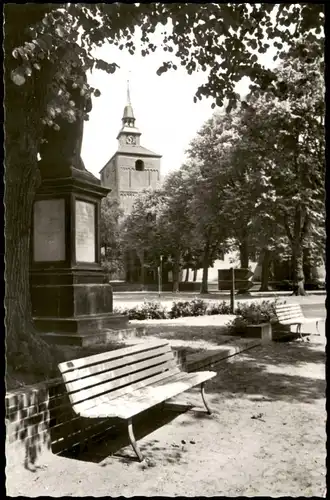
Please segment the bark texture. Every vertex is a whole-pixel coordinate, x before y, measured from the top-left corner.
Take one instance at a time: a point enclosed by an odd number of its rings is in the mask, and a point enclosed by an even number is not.
[[[271,253],[268,247],[267,247],[263,249],[262,269],[261,272],[261,284],[260,291],[268,291],[269,279],[271,260]]]
[[[240,243],[239,248],[240,260],[240,264],[241,268],[247,269],[249,265],[249,249],[248,244],[247,235],[244,234]]]
[[[172,275],[173,273],[173,292],[175,293],[179,292],[180,272],[180,254],[176,254],[174,257],[173,268]]]
[[[207,294],[208,292],[208,270],[209,266],[210,246],[208,239],[204,246],[203,259],[203,270],[201,287],[200,292],[202,294]]]
[[[293,294],[302,296],[306,294],[304,287],[304,281],[303,258],[303,250],[299,242],[293,246],[292,251],[292,262],[293,284]]]

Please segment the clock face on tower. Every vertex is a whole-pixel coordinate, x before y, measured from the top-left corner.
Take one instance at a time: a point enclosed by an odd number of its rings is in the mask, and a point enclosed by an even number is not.
[[[128,135],[126,138],[126,143],[129,144],[135,144],[136,142],[136,138],[132,135]]]

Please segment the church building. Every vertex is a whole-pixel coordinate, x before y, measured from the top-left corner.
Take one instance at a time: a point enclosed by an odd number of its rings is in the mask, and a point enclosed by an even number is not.
[[[117,136],[118,144],[118,149],[102,169],[100,172],[102,185],[111,188],[110,196],[117,198],[125,216],[131,213],[135,197],[144,189],[149,188],[155,189],[161,184],[160,169],[160,163],[161,155],[157,154],[142,146],[140,142],[141,133],[135,125],[135,118],[130,98],[129,83],[127,81],[127,103],[124,109],[122,120],[122,126]]]

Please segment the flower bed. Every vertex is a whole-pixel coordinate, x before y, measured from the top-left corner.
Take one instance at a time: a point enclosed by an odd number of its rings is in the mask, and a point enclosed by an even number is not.
[[[173,319],[182,317],[212,315],[220,314],[225,315],[230,314],[230,307],[229,303],[225,301],[219,302],[210,302],[196,298],[190,301],[181,301],[173,302],[171,308],[167,309],[161,302],[155,301],[146,301],[141,305],[127,309],[119,309],[114,312],[127,314],[130,320],[169,319]],[[238,302],[234,313],[237,317],[232,321],[227,324],[230,334],[239,334],[246,333],[249,326],[273,323],[276,322],[275,305],[275,301],[271,302],[266,300],[261,302],[253,302],[249,304]]]

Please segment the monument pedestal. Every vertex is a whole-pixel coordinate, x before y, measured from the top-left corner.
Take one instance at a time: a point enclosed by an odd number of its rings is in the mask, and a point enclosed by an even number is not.
[[[100,219],[100,201],[110,190],[101,186],[100,181],[89,172],[66,166],[56,169],[41,165],[42,182],[35,199],[33,213],[30,273],[32,308],[35,325],[40,332],[52,334],[52,341],[58,337],[60,343],[73,343],[79,345],[86,336],[101,334],[109,330],[125,329],[128,324],[128,316],[113,314],[113,298],[112,289],[101,266],[99,223]]]

